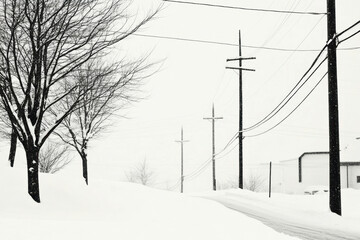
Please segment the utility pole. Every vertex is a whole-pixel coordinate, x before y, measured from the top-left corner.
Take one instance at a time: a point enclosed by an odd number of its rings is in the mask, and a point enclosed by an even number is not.
[[[213,173],[212,171],[213,179],[213,190],[216,191],[216,183],[215,166],[215,120],[219,120],[224,118],[222,117],[215,117],[214,103],[212,106],[212,117],[204,118],[202,119],[207,120],[211,120],[212,122],[212,163]]]
[[[181,140],[177,140],[174,142],[177,142],[181,144],[181,187],[180,192],[183,193],[183,184],[184,180],[183,167],[183,145],[185,142],[189,142],[188,140],[184,140],[183,135],[183,126],[181,129]]]
[[[328,36],[327,40],[328,44],[327,51],[328,49],[328,91],[329,113],[329,150],[330,154],[329,173],[329,190],[330,195],[329,198],[330,210],[336,214],[341,215],[341,196],[340,173],[339,139],[338,107],[337,73],[337,58],[336,51],[337,45],[336,40],[336,23],[335,0],[327,0],[327,30]]]
[[[239,61],[239,67],[226,67],[226,69],[240,70],[239,71],[239,130],[238,134],[239,142],[239,188],[243,189],[243,104],[242,83],[242,71],[256,71],[253,69],[243,68],[242,65],[242,61],[245,60],[250,60],[257,59],[254,57],[242,57],[241,42],[241,33],[239,29],[239,57],[231,59],[227,59],[227,62],[234,61]]]
[[[272,163],[270,160],[269,169],[269,198],[271,198],[271,192],[272,182],[271,184],[272,176]]]

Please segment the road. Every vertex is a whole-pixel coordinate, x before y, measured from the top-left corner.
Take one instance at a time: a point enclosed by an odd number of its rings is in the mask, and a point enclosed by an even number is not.
[[[204,197],[218,202],[231,209],[242,213],[250,217],[258,220],[262,222],[266,225],[270,227],[279,232],[302,239],[309,240],[359,240],[360,236],[355,233],[342,231],[338,229],[333,229],[318,227],[319,226],[313,227],[310,225],[283,218],[281,213],[279,217],[275,214],[270,214],[260,208],[254,207],[257,205],[251,204],[241,204],[246,202],[239,201],[235,199],[224,197],[210,197]]]

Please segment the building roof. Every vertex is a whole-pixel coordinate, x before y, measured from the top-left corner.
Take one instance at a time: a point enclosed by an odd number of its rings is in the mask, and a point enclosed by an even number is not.
[[[325,151],[320,152],[322,151],[318,152],[304,152],[301,156],[300,155],[298,159],[300,159],[307,155],[323,155],[324,154],[328,155],[330,153]]]
[[[349,166],[360,165],[360,140],[356,140],[356,142],[353,142],[345,147],[341,152],[340,150],[340,157],[341,165],[344,166]],[[315,152],[305,152],[302,154],[297,158],[285,160],[280,161],[280,163],[284,163],[290,161],[296,161],[301,159],[305,156],[310,155],[329,155],[329,152],[325,151],[319,151]]]
[[[360,166],[360,162],[342,162],[341,161],[340,166]]]
[[[329,152],[322,151],[322,152],[320,151],[318,152],[305,152],[298,157],[296,158],[284,160],[280,161],[280,163],[284,163],[290,161],[297,161],[307,155],[318,155],[325,154],[329,154]]]

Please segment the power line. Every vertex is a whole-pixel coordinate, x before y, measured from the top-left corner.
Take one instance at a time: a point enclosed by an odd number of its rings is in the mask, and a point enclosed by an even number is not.
[[[239,144],[238,142],[235,146],[232,146],[234,147],[229,150],[231,151],[229,151],[223,155],[218,157],[217,159],[222,159],[223,158],[232,152]]]
[[[275,128],[287,119],[291,114],[297,110],[300,106],[310,95],[325,77],[327,74],[326,72],[322,77],[317,83],[311,90],[296,107],[287,115],[279,122],[275,125],[269,129],[263,132],[257,134],[245,136],[245,138],[249,137],[253,137],[262,135],[270,131]],[[291,97],[292,98],[297,92],[313,75],[323,63],[327,58],[326,56],[318,66],[311,74],[306,80],[300,87]],[[275,116],[286,104],[290,99],[279,109],[279,110],[275,112],[276,113],[264,122],[265,123],[266,122]],[[276,108],[277,110],[277,107],[271,112],[272,114]],[[259,126],[262,125],[261,123]],[[254,129],[253,127],[251,130]],[[267,115],[268,116],[271,114]]]
[[[285,60],[285,61],[281,63],[281,64],[277,69],[262,85],[263,86],[259,88],[252,94],[254,95],[263,87],[280,71],[291,58],[294,54],[297,51],[294,51],[289,54],[289,55]],[[307,34],[303,40],[298,44],[295,50],[297,50],[310,35],[315,29],[321,21],[323,18],[322,16]]]
[[[190,178],[194,175],[197,174],[198,171],[200,171],[206,167],[207,167],[208,164],[211,163],[212,157],[210,157],[210,158],[203,162],[198,169],[189,174],[183,177],[186,178]],[[237,139],[238,135],[238,133],[235,133],[222,150],[215,154],[215,158],[216,157],[222,153]]]
[[[294,96],[304,85],[319,68],[327,58],[323,59],[322,61],[315,69],[305,81],[299,86],[301,82],[313,67],[327,47],[330,43],[329,41],[323,48],[317,56],[313,62],[310,67],[301,78],[293,88],[277,106],[267,115],[261,120],[255,124],[247,128],[243,128],[243,132],[252,130],[258,127],[267,122],[271,119],[290,101]],[[339,36],[350,30],[357,25],[360,24],[360,21],[358,21],[334,37],[333,40]],[[343,42],[360,33],[360,30],[339,42],[339,44]],[[276,125],[275,124],[274,129],[277,125],[281,124],[280,123]],[[257,136],[262,134],[257,134],[259,135],[254,135],[252,136]],[[264,133],[267,132],[266,130]],[[270,130],[274,128],[269,129]]]
[[[270,36],[265,40],[261,46],[263,47],[269,43],[276,35],[285,24],[290,18],[291,14],[285,15],[281,22],[276,28],[274,32],[272,32]],[[296,9],[296,8],[300,2],[301,1],[296,1],[298,2],[293,2],[292,6],[289,8],[292,10]],[[259,50],[252,55],[255,55]]]
[[[204,162],[206,163],[204,164],[190,175],[188,176],[187,176],[186,180],[190,181],[194,179],[200,175],[211,162],[212,161],[206,161],[208,162]],[[222,158],[224,157],[233,151],[238,145],[238,142],[237,144],[222,156],[218,157],[217,160]],[[218,154],[220,154],[219,152]]]
[[[169,2],[183,4],[196,5],[201,6],[214,7],[230,9],[242,10],[249,11],[265,12],[272,13],[292,14],[312,15],[325,15],[328,13],[314,12],[310,12],[290,11],[285,10],[267,9],[255,8],[241,7],[225,5],[223,5],[204,3],[192,2],[184,1],[168,0],[164,0],[162,1]]]
[[[291,114],[297,110],[300,106],[310,95],[320,83],[323,80],[327,73],[326,72],[323,76],[307,95],[304,98],[291,112],[278,123],[274,126],[267,130],[261,133],[253,135],[245,136],[246,137],[253,137],[261,135],[266,133],[270,131],[279,125],[287,119]],[[200,175],[211,162],[212,158],[206,160],[199,168],[192,173],[184,177],[188,180],[191,180],[195,178]],[[215,155],[217,156],[223,152],[236,140],[238,136],[238,131],[228,142],[222,150],[218,153]],[[308,81],[323,63],[327,58],[324,58],[323,60],[300,87],[299,89]],[[220,159],[224,157],[234,150],[238,145],[237,143],[230,151],[226,153],[222,156],[217,157],[217,159]],[[293,93],[292,97],[296,94],[298,90],[294,93]],[[317,58],[316,57],[315,62],[319,59]],[[308,70],[305,74],[305,76],[308,72]],[[309,70],[313,67],[312,65]],[[276,115],[276,114],[271,117],[271,118]]]
[[[321,82],[324,79],[327,74],[327,72],[326,72],[317,83],[311,90],[303,99],[294,109],[279,122],[275,125],[267,130],[257,134],[245,136],[246,138],[249,137],[253,137],[262,135],[270,131],[275,128],[283,122],[293,113],[298,109],[301,105],[311,94]]]
[[[360,20],[356,22],[355,23],[344,30],[335,36],[338,38],[342,35],[350,30],[356,26],[360,24]],[[345,41],[349,40],[350,39],[356,35],[360,33],[360,30],[358,30],[358,31],[343,39],[338,42],[338,45]]]
[[[276,115],[290,100],[304,85],[313,75],[319,68],[323,64],[327,57],[323,59],[320,63],[309,76],[300,86],[297,90],[296,88],[304,78],[310,71],[314,66],[322,54],[325,50],[329,43],[327,43],[319,53],[309,68],[302,77],[291,91],[275,109],[263,119],[256,124],[261,123],[257,126],[259,126],[268,121]],[[279,122],[275,125],[269,129],[263,132],[257,134],[245,136],[246,137],[253,137],[262,135],[270,131],[275,128],[283,122],[293,113],[298,109],[301,105],[311,94],[326,76],[328,72],[326,72],[311,90],[295,108]],[[337,37],[348,31],[360,23],[359,21],[348,28],[336,36]],[[339,42],[339,44],[351,38],[360,33],[360,30]],[[234,135],[234,136],[224,148],[221,152],[222,152],[237,138],[235,138],[238,134],[238,133]],[[208,163],[206,163],[203,167],[198,170],[199,171],[192,176],[196,176],[201,173]],[[230,153],[236,146],[223,156],[218,158],[219,159]],[[281,107],[281,105],[289,96],[289,99]],[[251,130],[255,128],[253,124],[253,126],[246,129]],[[268,118],[273,112],[274,114],[269,118]],[[336,38],[334,36],[333,40]],[[294,94],[292,92],[295,90]],[[276,111],[277,107],[279,109]]]
[[[191,175],[187,176],[187,180],[190,181],[194,179],[201,174],[210,163],[210,161],[206,162],[205,161],[205,166],[203,163],[203,166],[202,166],[192,173]],[[240,143],[236,143],[236,145],[235,145],[227,152],[223,155],[218,157],[217,156],[217,160],[224,158],[226,156],[232,152],[239,144]],[[219,152],[218,154],[220,154]]]
[[[191,174],[191,175],[185,177],[187,178],[184,180],[189,181],[191,181],[192,180],[201,174],[205,169],[211,162],[211,159],[204,164],[206,165],[203,165],[198,169]]]
[[[350,30],[356,26],[360,24],[360,20],[356,22],[341,32],[335,35],[338,37],[339,37],[346,32]]]
[[[314,66],[328,45],[328,42],[323,48],[317,56],[309,68],[295,86],[277,107],[269,114],[265,118],[258,122],[259,126],[268,121],[276,115],[304,85],[313,75],[319,68],[328,57],[324,58],[321,62],[314,70],[305,81],[301,84],[299,88],[297,88],[301,82]],[[328,73],[326,72],[316,84],[297,106],[279,122],[272,127],[260,133],[252,135],[244,136],[247,137],[253,137],[262,135],[270,131],[278,126],[282,123],[298,109],[302,104],[312,93],[318,86]],[[205,169],[211,162],[213,158],[210,158],[203,163],[199,168],[192,173],[183,177],[188,180],[192,180],[201,174]],[[239,133],[237,132],[229,141],[225,146],[219,153],[215,154],[216,156],[220,154],[226,150],[237,138]],[[335,36],[337,37],[348,31],[355,26],[360,23],[360,21]],[[339,42],[339,44],[343,42],[360,33],[360,30]],[[220,159],[224,157],[234,150],[237,146],[236,144],[230,151],[219,157],[216,159]],[[252,130],[258,126],[254,127],[256,124],[244,130]],[[174,188],[179,185],[179,181],[175,184]],[[285,103],[283,102],[289,97],[289,98]],[[274,114],[269,118],[268,118],[273,112]],[[334,36],[333,40],[336,38]],[[294,89],[296,91],[293,93]],[[281,106],[282,103],[284,103],[283,105]]]
[[[181,182],[181,178],[179,179],[178,180],[172,187],[168,188],[171,192],[172,191],[176,189],[180,184]]]
[[[164,36],[160,35],[144,34],[135,33],[131,35],[140,37],[144,37],[160,39],[173,40],[191,42],[219,45],[226,46],[234,47],[238,47],[238,44],[229,43],[216,41],[204,40],[176,37]],[[242,45],[242,47],[252,49],[260,49],[272,51],[294,52],[317,52],[320,50],[318,49],[294,49],[282,48],[270,47],[262,46],[246,45]],[[356,47],[340,48],[337,50],[353,50],[360,49],[360,46],[354,46]]]
[[[268,121],[276,115],[290,100],[303,86],[321,65],[325,60],[326,58],[322,61],[312,73],[305,81],[302,85],[301,85],[300,85],[303,80],[306,76],[311,70],[313,68],[320,57],[325,50],[327,46],[327,44],[326,44],[314,60],[311,65],[308,69],[303,75],[300,79],[291,90],[275,108],[261,120],[249,127],[243,129],[243,132],[252,130],[263,124]]]
[[[292,28],[290,25],[290,28],[286,30],[280,39],[287,39],[287,34],[288,36],[289,32],[295,28],[295,25],[300,23],[301,24],[303,18],[307,16],[301,15],[303,16],[298,17],[294,23],[292,24]],[[302,11],[307,11],[314,2],[312,0],[307,7]],[[302,1],[300,0],[299,0],[292,10],[295,10]],[[327,15],[322,15],[318,20],[319,22]],[[290,19],[291,14],[290,14],[286,16],[290,17],[288,18]],[[286,23],[288,20],[287,18]]]
[[[190,180],[194,178],[194,176],[198,176],[211,162],[212,161],[212,157],[210,157],[210,158],[203,162],[198,169],[197,169],[191,173],[185,176],[184,175],[185,180]],[[224,152],[237,138],[238,134],[237,132],[228,142],[222,150],[215,154],[216,157],[220,154]],[[218,157],[221,158],[223,157]]]
[[[308,81],[320,67],[325,61],[328,58],[324,58],[321,62],[316,68],[307,78],[295,91],[291,96],[288,95],[286,95],[290,97],[286,100],[282,106],[278,105],[271,113],[266,116],[269,118],[265,118],[260,122],[259,122],[251,127],[242,130],[244,131],[242,132],[246,132],[254,129],[262,125],[270,120],[280,112],[290,101],[298,92]],[[284,100],[286,99],[285,97]]]
[[[341,44],[341,43],[348,40],[356,35],[360,33],[360,30],[358,30],[358,31],[349,36],[345,38],[338,42],[340,43],[337,44]]]

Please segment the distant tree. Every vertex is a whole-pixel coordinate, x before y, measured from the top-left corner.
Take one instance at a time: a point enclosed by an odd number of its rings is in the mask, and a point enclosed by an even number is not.
[[[145,16],[130,15],[129,7],[132,1],[114,0],[28,0],[24,1],[10,0],[5,0],[0,3],[0,97],[11,125],[26,152],[28,181],[28,193],[36,202],[40,202],[38,173],[39,167],[39,153],[41,148],[52,133],[76,108],[88,90],[78,85],[79,81],[74,81],[73,73],[83,66],[86,62],[108,54],[110,48],[134,33],[156,15],[158,8]],[[68,104],[69,108],[55,114],[54,112],[67,96],[76,91],[78,98]]]
[[[244,189],[246,189],[252,191],[257,192],[262,190],[264,186],[265,178],[262,176],[258,174],[251,173],[245,178],[244,185]],[[238,189],[238,180],[232,179],[231,179],[224,183],[220,183],[218,186],[218,188],[223,190],[228,189]]]
[[[155,172],[151,169],[146,160],[145,158],[144,160],[137,164],[134,169],[127,173],[126,174],[127,180],[130,182],[139,183],[146,186],[149,186],[153,184],[155,180]]]
[[[40,172],[45,173],[50,173],[52,174],[57,172],[64,168],[64,167],[70,163],[70,161],[67,151],[68,153],[68,146],[59,146],[59,144],[49,143],[48,143],[46,147],[42,148],[39,155],[39,168]]]
[[[97,137],[112,125],[113,120],[118,110],[124,107],[130,102],[138,100],[137,94],[142,79],[146,77],[145,71],[154,64],[145,64],[145,58],[138,60],[126,63],[122,59],[122,62],[108,65],[102,63],[98,60],[87,63],[84,69],[79,69],[75,75],[78,82],[81,87],[78,92],[74,92],[68,95],[63,103],[65,109],[69,108],[68,104],[78,98],[78,94],[82,92],[82,88],[89,89],[81,100],[79,100],[79,106],[72,113],[67,116],[62,123],[63,130],[57,135],[66,143],[75,148],[82,160],[83,176],[87,185],[88,183],[88,155],[87,150],[92,139]]]
[[[264,186],[265,178],[262,176],[252,173],[246,178],[246,179],[244,183],[244,188],[251,191],[257,192],[261,190]]]
[[[234,189],[238,188],[238,181],[237,183],[236,179],[230,179],[224,182],[220,181],[217,182],[217,189],[219,190]]]

